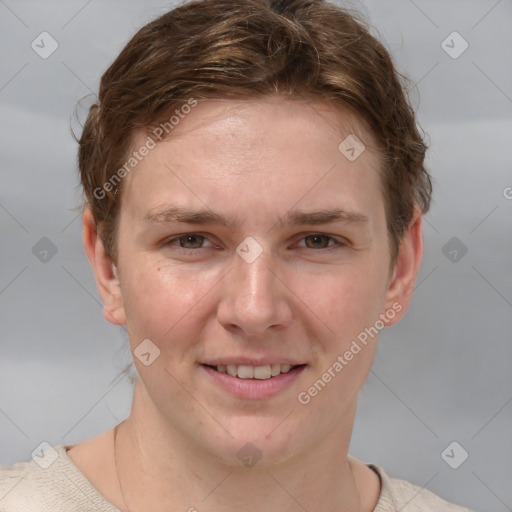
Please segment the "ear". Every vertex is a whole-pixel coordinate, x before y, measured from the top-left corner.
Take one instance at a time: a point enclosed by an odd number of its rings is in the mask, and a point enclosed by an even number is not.
[[[387,320],[386,325],[392,325],[397,323],[405,314],[410,304],[415,283],[420,267],[423,255],[422,211],[416,206],[412,218],[408,228],[400,244],[397,258],[388,286],[385,303],[385,309],[382,313],[393,311],[393,317],[386,315]]]
[[[117,272],[111,258],[106,253],[101,238],[97,232],[97,227],[91,211],[88,207],[84,212],[82,217],[83,231],[83,241],[85,250],[95,275],[98,290],[104,305],[103,309],[103,313],[106,320],[115,325],[126,325],[126,318],[123,305],[121,289]]]

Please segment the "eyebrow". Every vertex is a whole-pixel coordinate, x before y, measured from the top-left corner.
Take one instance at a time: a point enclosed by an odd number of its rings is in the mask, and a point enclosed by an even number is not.
[[[237,219],[232,217],[226,218],[210,210],[192,210],[175,206],[170,206],[161,211],[151,212],[144,216],[143,221],[154,223],[169,223],[210,224],[220,225],[230,229],[237,224]],[[368,223],[368,217],[361,213],[336,208],[334,209],[324,209],[311,211],[295,210],[287,212],[278,222],[282,225],[311,225],[326,224],[338,222],[362,224]]]

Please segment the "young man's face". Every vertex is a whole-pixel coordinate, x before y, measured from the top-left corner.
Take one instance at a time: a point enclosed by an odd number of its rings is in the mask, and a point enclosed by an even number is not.
[[[379,167],[370,136],[354,120],[321,104],[270,99],[241,102],[229,100],[201,102],[175,127],[170,137],[153,148],[125,179],[118,235],[119,271],[122,299],[105,303],[119,323],[127,321],[132,351],[146,353],[134,359],[148,405],[155,417],[198,448],[231,462],[246,443],[251,442],[270,460],[278,461],[314,447],[329,437],[350,437],[357,394],[369,372],[380,328],[400,319],[408,304],[402,285],[390,274],[390,255]],[[245,379],[219,371],[213,367],[230,364],[244,377],[255,371],[258,377],[267,377],[269,372],[287,369],[277,365],[299,366],[276,377]],[[367,147],[355,160],[360,149],[351,138],[342,153],[338,145],[355,130]],[[146,133],[137,134],[134,150],[146,143]]]

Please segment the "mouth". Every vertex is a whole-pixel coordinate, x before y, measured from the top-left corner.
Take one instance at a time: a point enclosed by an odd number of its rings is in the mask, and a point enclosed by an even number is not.
[[[241,379],[249,379],[266,380],[274,378],[292,371],[298,368],[306,366],[305,364],[294,365],[288,364],[272,364],[257,366],[246,365],[242,364],[238,365],[234,364],[222,365],[207,365],[209,364],[202,365],[212,369],[217,372]]]

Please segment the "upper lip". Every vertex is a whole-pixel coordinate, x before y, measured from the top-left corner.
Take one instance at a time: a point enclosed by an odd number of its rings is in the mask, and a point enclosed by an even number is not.
[[[229,365],[244,365],[256,367],[261,366],[265,366],[275,364],[280,364],[282,365],[287,364],[294,366],[305,364],[303,361],[292,360],[287,357],[277,358],[279,357],[272,358],[258,359],[243,357],[228,357],[224,358],[220,358],[202,361],[201,364],[210,366]]]

